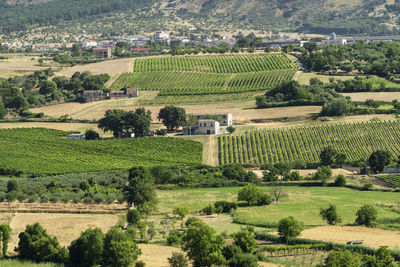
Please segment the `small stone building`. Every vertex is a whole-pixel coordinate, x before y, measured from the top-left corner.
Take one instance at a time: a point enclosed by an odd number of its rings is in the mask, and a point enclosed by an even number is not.
[[[112,54],[111,48],[109,47],[97,47],[93,49],[93,56],[98,57],[107,58],[111,58]]]
[[[105,93],[101,90],[85,90],[82,95],[85,101],[86,102],[90,102],[102,100],[106,99],[107,95],[106,93]]]
[[[210,119],[213,117],[217,117],[220,124],[220,126],[231,126],[233,123],[233,118],[231,113],[222,113],[218,114],[195,114],[197,120]]]
[[[127,98],[138,97],[139,91],[139,89],[137,88],[126,88],[128,89],[114,90],[110,92],[110,97],[113,98]]]

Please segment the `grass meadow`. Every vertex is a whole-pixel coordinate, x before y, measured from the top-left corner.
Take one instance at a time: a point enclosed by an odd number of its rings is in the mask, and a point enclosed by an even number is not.
[[[399,214],[383,208],[375,206],[378,204],[394,204],[398,202],[399,197],[399,193],[391,192],[359,191],[346,188],[328,187],[281,187],[288,195],[281,199],[277,205],[273,205],[256,207],[239,207],[237,211],[237,219],[244,223],[263,225],[269,223],[273,224],[286,217],[293,216],[307,227],[313,227],[327,224],[321,218],[319,214],[320,208],[325,208],[331,203],[336,205],[338,212],[343,220],[343,224],[353,224],[355,220],[357,211],[362,205],[367,204],[374,205],[378,212],[378,218],[396,218],[400,216]],[[237,201],[237,194],[240,188],[233,188],[188,189],[168,191],[158,191],[158,196],[160,201],[159,208],[159,212],[170,213],[175,206],[182,205],[187,205],[193,210],[199,210],[203,208],[208,204],[218,200]],[[260,187],[260,189],[266,192],[272,191],[272,187]]]

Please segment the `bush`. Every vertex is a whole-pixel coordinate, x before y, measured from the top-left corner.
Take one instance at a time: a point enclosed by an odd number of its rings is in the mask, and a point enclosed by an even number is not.
[[[191,217],[187,219],[185,223],[185,227],[186,225],[187,227],[192,223],[196,221],[202,221],[198,218],[195,217]]]
[[[229,261],[228,263],[229,267],[244,267],[242,266],[251,267],[257,267],[258,265],[258,258],[254,255],[243,253],[238,253],[240,254],[235,254]]]
[[[357,211],[356,215],[357,217],[355,223],[359,225],[364,225],[368,227],[369,227],[373,226],[377,218],[377,212],[375,208],[373,206],[369,205],[364,205]]]
[[[335,251],[331,251],[327,257],[324,262],[323,267],[340,266],[353,267],[357,267],[361,266],[361,261],[359,255],[347,250],[333,250]]]
[[[278,224],[278,232],[281,239],[287,241],[288,238],[291,238],[299,236],[304,229],[303,225],[292,217],[293,216],[288,217],[280,220]]]
[[[313,179],[316,180],[321,181],[321,183],[324,187],[325,186],[327,185],[327,181],[332,177],[332,171],[330,167],[328,166],[320,166],[322,167],[318,167],[318,169],[316,173],[314,174]]]
[[[139,262],[136,262],[135,267],[145,267],[146,266],[145,262],[141,261],[137,261]]]
[[[241,189],[238,193],[238,200],[241,201],[246,201],[249,206],[253,206],[258,205],[258,206],[265,205],[269,205],[272,201],[272,197],[267,194],[262,192],[262,191],[252,184],[250,184]]]
[[[182,239],[182,235],[179,231],[173,230],[174,231],[170,231],[168,236],[167,239],[167,244],[170,246],[177,246],[181,244]]]
[[[242,230],[234,234],[233,238],[234,240],[234,245],[238,246],[243,252],[248,253],[253,253],[255,248],[258,246],[254,237],[254,233],[253,232],[248,230],[249,229],[242,229]]]
[[[187,259],[183,253],[181,253],[173,252],[171,257],[169,259],[168,257],[169,266],[172,267],[188,267],[189,265],[188,259]]]
[[[95,131],[91,129],[90,129],[86,131],[85,134],[85,139],[88,140],[96,140],[100,138],[99,134]]]
[[[230,260],[234,255],[241,253],[243,253],[243,250],[242,252],[241,248],[234,244],[233,244],[225,246],[222,250],[222,253],[224,257],[226,260]]]
[[[127,213],[127,220],[128,224],[133,225],[138,225],[141,220],[141,214],[139,210],[135,209],[129,209]]]
[[[336,225],[337,223],[341,223],[342,221],[339,215],[337,214],[336,207],[335,205],[330,204],[328,208],[324,209],[321,208],[320,212],[320,216],[321,214],[323,220],[325,220],[331,225]]]
[[[233,202],[223,201],[218,201],[214,203],[214,206],[217,210],[217,208],[222,207],[222,213],[230,213],[231,209],[232,209],[236,210],[238,206],[237,203]]]
[[[211,215],[215,213],[215,208],[213,204],[209,204],[209,205],[202,209],[202,213],[206,214],[207,215]]]
[[[337,186],[341,187],[347,184],[345,183],[347,182],[345,176],[342,174],[340,174],[336,176],[335,181],[335,186]]]

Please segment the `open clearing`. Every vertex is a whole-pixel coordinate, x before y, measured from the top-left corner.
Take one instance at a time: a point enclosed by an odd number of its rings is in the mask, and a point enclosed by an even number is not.
[[[142,255],[140,255],[138,260],[142,260],[146,263],[146,267],[169,267],[168,258],[171,257],[173,252],[179,252],[184,253],[178,248],[169,246],[165,246],[153,244],[138,244],[142,252]]]
[[[89,228],[101,228],[105,233],[116,224],[118,220],[118,215],[88,214],[57,214],[35,213],[17,213],[11,218],[10,227],[13,229],[8,251],[12,252],[18,243],[18,234],[23,231],[24,231],[27,224],[32,224],[38,222],[46,229],[48,234],[56,236],[63,246],[67,246],[75,239],[79,237],[82,232]]]
[[[307,238],[317,240],[321,240],[344,244],[349,241],[354,240],[364,240],[364,245],[369,247],[378,248],[381,246],[389,246],[389,248],[397,250],[400,248],[400,231],[390,231],[379,229],[369,228],[365,227],[351,226],[323,226],[305,230],[300,237]]]
[[[44,61],[43,65],[39,66],[38,60],[37,56],[33,61],[32,58],[21,54],[3,54],[9,59],[0,59],[0,78],[6,78],[15,76],[19,76],[32,73],[38,70],[43,70],[52,67],[56,67],[57,65],[54,61]]]
[[[178,105],[185,109],[187,113],[191,113],[195,114],[202,113],[223,113],[229,111],[233,116],[234,122],[249,122],[252,120],[273,120],[279,118],[286,118],[309,117],[321,111],[321,106],[315,106],[284,107],[264,109],[255,109],[255,100],[247,100],[249,101],[219,103],[196,105]],[[102,118],[106,110],[119,108],[125,110],[132,110],[141,107],[151,110],[153,117],[153,122],[158,121],[157,116],[159,111],[164,106],[145,106],[138,103],[139,98],[119,100],[109,100],[94,102],[79,104],[81,103],[69,103],[30,109],[35,113],[43,112],[45,115],[57,118],[65,114],[69,115],[75,119],[85,119],[90,120]],[[150,97],[151,93],[145,93],[143,97]]]
[[[400,92],[364,92],[360,93],[342,93],[342,95],[350,97],[352,101],[365,101],[369,99],[380,101],[390,102],[395,99],[400,99]]]
[[[320,208],[328,207],[330,203],[337,205],[338,214],[343,218],[343,224],[350,224],[354,223],[356,216],[356,212],[362,205],[367,204],[375,206],[379,203],[384,203],[388,204],[396,202],[399,193],[391,192],[359,191],[346,188],[328,187],[288,187],[282,186],[281,188],[289,195],[280,200],[278,205],[274,205],[255,207],[240,207],[237,211],[238,218],[242,221],[255,224],[276,223],[281,219],[289,216],[293,216],[307,226],[316,226],[325,225],[319,214]],[[186,189],[168,191],[157,191],[160,202],[159,207],[159,211],[163,213],[171,213],[173,207],[184,204],[189,206],[192,210],[200,210],[210,203],[220,200],[233,201],[237,201],[237,193],[241,188],[232,188]],[[377,206],[378,218],[398,218],[399,214]],[[261,190],[268,192],[272,191],[273,187],[260,187]]]
[[[354,76],[341,76],[339,75],[335,76],[327,75],[323,75],[315,73],[309,73],[300,71],[298,72],[297,72],[294,78],[297,81],[301,84],[305,85],[309,85],[310,84],[309,81],[311,78],[317,78],[324,82],[324,83],[328,83],[330,78],[334,78],[336,80],[346,80],[353,79],[356,77]]]
[[[132,70],[132,66],[134,59],[130,58],[126,58],[124,59],[108,60],[100,62],[83,65],[78,65],[73,67],[69,67],[64,69],[60,71],[55,74],[57,76],[63,76],[70,77],[76,72],[90,71],[93,74],[99,74],[106,73],[112,76],[118,74],[124,73]]]

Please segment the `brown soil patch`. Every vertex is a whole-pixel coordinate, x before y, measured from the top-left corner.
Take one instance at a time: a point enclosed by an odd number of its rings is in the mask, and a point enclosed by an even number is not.
[[[342,93],[342,95],[347,96],[348,96],[354,101],[366,101],[367,99],[371,99],[375,100],[380,101],[390,102],[395,99],[400,99],[400,92],[363,92],[361,93]]]
[[[101,228],[105,233],[116,224],[118,220],[118,215],[90,214],[63,214],[29,213],[14,214],[9,225],[12,229],[12,234],[9,249],[10,252],[14,250],[18,243],[18,234],[25,230],[26,225],[38,222],[46,229],[48,234],[57,237],[62,246],[67,246],[75,239],[79,237],[82,232],[89,228]]]
[[[146,264],[147,267],[167,267],[169,266],[168,259],[172,254],[174,252],[178,252],[183,253],[181,249],[173,247],[151,244],[138,244],[142,252],[142,254],[139,258],[139,260],[143,260]]]
[[[55,74],[57,76],[63,76],[70,77],[76,72],[90,71],[93,74],[99,74],[106,73],[110,75],[120,74],[126,72],[132,71],[132,61],[135,59],[126,58],[128,59],[123,59],[109,60],[101,62],[83,65],[79,65],[72,67],[66,68]]]
[[[364,245],[370,247],[374,248],[378,248],[381,246],[387,246],[392,249],[400,249],[400,231],[391,231],[379,229],[370,228],[355,226],[323,226],[305,230],[300,237],[305,238],[320,240],[329,241],[337,243],[344,244],[349,241],[354,240],[364,240]]]

